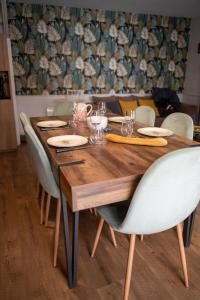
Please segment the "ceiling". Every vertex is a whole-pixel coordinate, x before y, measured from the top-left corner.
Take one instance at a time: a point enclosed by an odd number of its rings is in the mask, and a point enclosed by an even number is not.
[[[96,8],[107,10],[131,11],[137,13],[154,14],[158,15],[188,17],[194,18],[196,17],[200,17],[200,0],[100,0],[102,1],[96,0],[12,0],[8,2],[17,2],[32,3],[43,4],[60,5],[64,5],[70,7]]]

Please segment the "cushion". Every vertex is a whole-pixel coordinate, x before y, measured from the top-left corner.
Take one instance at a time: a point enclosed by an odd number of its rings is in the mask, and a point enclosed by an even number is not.
[[[92,99],[92,103],[95,103],[93,104],[98,105],[99,102],[107,102],[105,103],[117,101],[117,99],[115,99],[115,96],[100,96],[102,97],[98,96],[93,96]]]
[[[96,96],[93,96],[92,99],[93,104],[98,108],[98,103],[101,102],[106,102],[106,108],[112,112],[113,113],[118,115],[122,115],[122,111],[118,101],[119,100],[114,97],[116,96],[104,96],[100,97]]]
[[[106,102],[106,108],[112,112],[113,113],[118,115],[122,115],[122,111],[120,105],[118,101],[115,101],[111,102]]]
[[[132,111],[136,109],[138,106],[138,104],[136,100],[130,101],[119,100],[119,101],[123,115],[126,115],[126,112]]]
[[[143,105],[148,106],[150,106],[155,112],[156,117],[159,117],[160,115],[158,110],[153,99],[139,99],[139,105],[141,106],[145,106]]]
[[[118,102],[119,100],[128,101],[133,101],[138,99],[138,97],[134,95],[129,95],[125,96],[121,95],[119,96],[115,95],[115,98]]]

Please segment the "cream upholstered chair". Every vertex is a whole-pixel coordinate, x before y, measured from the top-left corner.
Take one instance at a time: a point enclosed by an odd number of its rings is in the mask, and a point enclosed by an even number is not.
[[[176,226],[177,230],[180,251],[184,277],[186,287],[188,287],[188,278],[186,261],[182,233],[182,228],[181,223],[195,210],[200,198],[200,182],[199,178],[200,170],[200,148],[187,148],[175,151],[165,155],[154,162],[144,175],[137,187],[131,201],[123,205],[123,202],[115,206],[108,205],[96,208],[101,217],[94,244],[92,254],[93,258],[98,243],[104,221],[105,221],[116,231],[131,235],[124,292],[124,300],[127,300],[129,296],[133,260],[135,245],[136,234],[140,235],[158,233]]]
[[[55,181],[51,168],[50,163],[42,145],[40,142],[33,129],[30,122],[25,113],[20,113],[20,118],[23,125],[26,138],[32,157],[33,162],[37,173],[38,179],[44,191],[41,202],[40,215],[40,223],[43,224],[44,214],[44,210],[45,190],[48,195],[47,199],[45,217],[45,226],[47,226],[51,197],[57,198],[56,224],[55,232],[54,251],[54,266],[56,266],[57,262],[58,243],[59,239],[60,216],[61,210],[60,191]],[[117,245],[113,229],[109,226],[111,237],[115,248]]]
[[[41,203],[40,216],[40,222],[43,223],[44,214],[44,210],[45,190],[48,195],[47,199],[45,217],[45,225],[47,225],[48,220],[49,212],[51,197],[57,198],[56,224],[55,228],[54,251],[54,266],[56,266],[57,258],[57,253],[59,237],[60,217],[61,210],[60,191],[55,181],[51,168],[48,158],[44,149],[38,138],[35,133],[30,123],[31,122],[25,122],[27,117],[24,113],[20,113],[20,118],[23,124],[27,142],[31,153],[34,164],[35,169],[40,183],[44,191]]]
[[[24,112],[21,112],[20,114],[20,118],[23,129],[24,129],[24,126],[27,126],[25,125],[30,124],[30,120]]]
[[[60,102],[56,104],[55,105],[53,109],[52,115],[54,116],[65,115],[73,115],[73,111],[74,103],[69,101],[63,101],[65,102]]]
[[[171,130],[176,134],[182,137],[188,138],[189,139],[193,139],[193,136],[194,126],[192,118],[188,115],[184,113],[176,112],[178,113],[173,113],[166,117],[161,126],[163,128],[169,129]]]
[[[25,132],[25,129],[24,129],[26,125],[29,125],[27,124],[31,125],[30,120],[24,112],[21,112],[19,116],[20,118],[21,123],[24,130]],[[39,199],[40,195],[40,189],[41,191],[41,198],[42,198],[41,200],[43,201],[43,198],[45,194],[43,193],[45,192],[39,182],[39,180],[37,180],[37,196]],[[31,150],[30,148],[29,150]]]
[[[67,89],[66,92],[67,95],[83,95],[84,94],[84,90],[78,89],[79,90],[71,89]]]
[[[135,109],[135,121],[138,122],[142,123],[148,126],[154,126],[155,122],[155,113],[153,109],[151,107],[147,106],[140,106]]]

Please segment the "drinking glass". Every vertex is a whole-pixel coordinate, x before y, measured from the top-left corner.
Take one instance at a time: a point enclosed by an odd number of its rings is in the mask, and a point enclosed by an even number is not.
[[[99,110],[93,110],[91,114],[90,115],[90,121],[93,131],[94,131],[92,136],[91,137],[92,142],[97,143],[100,138],[100,126],[99,126],[101,123],[101,114]]]
[[[126,111],[125,114],[125,119],[127,120],[131,120],[133,122],[135,118],[135,111],[133,110],[128,110],[130,111]]]
[[[98,103],[98,110],[100,111],[101,115],[105,115],[106,113],[106,103],[102,101]]]
[[[130,120],[124,120],[121,125],[121,132],[123,136],[131,137],[130,136],[132,135],[133,131],[133,122]]]

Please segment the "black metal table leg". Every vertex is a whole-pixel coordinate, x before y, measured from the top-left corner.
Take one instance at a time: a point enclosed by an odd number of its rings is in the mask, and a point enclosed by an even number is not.
[[[78,257],[78,242],[79,224],[79,212],[74,212],[73,215],[73,229],[72,246],[72,265],[73,283],[73,287],[75,287],[77,283],[77,275]]]
[[[69,226],[68,214],[67,203],[66,199],[63,193],[61,192],[60,191],[61,196],[61,200],[63,216],[64,233],[65,241],[65,247],[67,263],[68,279],[69,287],[72,288],[73,286],[73,282],[72,265],[72,260],[70,243]]]
[[[196,213],[195,209],[190,216],[184,221],[183,235],[184,245],[185,247],[189,247],[190,245],[192,235],[192,231],[195,217],[195,211]]]

